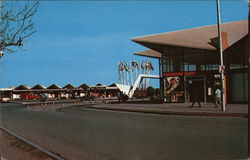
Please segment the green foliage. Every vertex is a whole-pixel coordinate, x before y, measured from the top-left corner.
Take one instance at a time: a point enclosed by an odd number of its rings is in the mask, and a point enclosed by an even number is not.
[[[136,88],[135,92],[134,90],[134,94],[133,97],[137,98],[141,98],[141,90],[139,88]]]
[[[153,97],[155,92],[154,88],[150,86],[149,86],[146,91],[147,96],[149,97]]]
[[[160,96],[160,92],[161,92],[160,88],[155,88],[154,95],[155,93],[155,96],[159,97]]]

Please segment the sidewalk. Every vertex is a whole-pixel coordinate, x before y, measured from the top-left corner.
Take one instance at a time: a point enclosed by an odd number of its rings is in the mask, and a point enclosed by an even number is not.
[[[41,151],[26,143],[17,138],[12,135],[1,129],[0,130],[0,159],[3,160],[52,160],[54,159],[50,157]]]
[[[200,109],[196,106],[190,109],[191,103],[174,103],[152,104],[145,104],[131,103],[109,104],[105,103],[107,104],[98,104],[87,106],[88,108],[99,109],[107,110],[122,111],[135,112],[150,113],[159,114],[178,115],[199,116],[219,116],[240,117],[248,117],[248,105],[246,104],[227,104],[226,106],[226,110],[224,113],[221,109],[221,107],[215,108],[214,104],[212,103],[202,103],[202,107]]]
[[[53,101],[51,102],[46,102],[46,105],[44,105],[40,102],[32,103],[34,102],[26,102],[22,104],[26,105],[28,110],[53,110],[66,107],[78,105],[80,106],[84,105],[87,108],[107,110],[121,111],[134,112],[148,113],[159,114],[178,115],[201,116],[218,116],[241,117],[248,117],[248,104],[226,104],[226,112],[223,112],[220,106],[216,109],[214,103],[201,103],[202,107],[198,109],[197,103],[195,107],[191,108],[191,102],[181,103],[168,103],[154,104],[146,103],[142,101],[131,101],[127,103],[119,103],[116,101],[80,101],[82,102],[76,101]]]

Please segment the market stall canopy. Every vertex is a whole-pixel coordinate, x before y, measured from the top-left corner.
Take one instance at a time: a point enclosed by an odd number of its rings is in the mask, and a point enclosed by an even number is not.
[[[46,88],[49,89],[61,89],[61,87],[55,84],[53,84],[48,87]]]
[[[116,84],[117,83],[112,83],[112,84],[106,87],[106,89],[110,90],[114,89],[112,90],[117,90],[118,88]]]
[[[34,86],[30,89],[33,90],[42,90],[46,88],[45,86],[38,84]]]
[[[105,90],[106,88],[106,86],[101,84],[102,83],[100,83],[96,84],[96,85],[91,87],[90,89],[93,90],[97,90],[95,89],[100,90]]]
[[[77,87],[79,89],[88,89],[90,87],[85,83]]]
[[[94,86],[96,87],[103,87],[105,86],[100,83],[99,83]]]
[[[62,88],[65,89],[75,89],[75,87],[73,85],[69,84],[66,85]]]
[[[29,90],[31,88],[29,86],[25,85],[20,85],[13,90]]]

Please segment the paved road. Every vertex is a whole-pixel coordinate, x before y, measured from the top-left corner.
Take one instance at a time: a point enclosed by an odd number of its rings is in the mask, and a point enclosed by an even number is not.
[[[160,115],[136,113],[119,112],[88,109],[83,106],[77,106],[65,108],[58,111],[31,111],[24,108],[23,106],[15,104],[1,104],[1,125],[6,128],[27,139],[37,144],[70,160],[146,160],[189,159],[193,160],[208,159],[243,159],[247,157],[247,148],[248,146],[247,133],[248,118],[214,117],[203,117],[181,116]]]

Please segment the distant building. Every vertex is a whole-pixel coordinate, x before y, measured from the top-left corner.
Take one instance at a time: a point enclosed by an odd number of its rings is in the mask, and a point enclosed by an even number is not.
[[[75,88],[72,84],[68,84],[63,87],[61,87],[57,84],[53,84],[47,87],[47,89],[44,85],[38,84],[32,87],[30,87],[26,85],[20,85],[17,87],[4,88],[0,88],[0,97],[1,101],[17,100],[21,99],[25,100],[29,100],[29,97],[35,97],[36,95],[36,98],[32,98],[33,100],[38,98],[40,94],[44,94],[46,95],[48,100],[51,99],[75,99],[86,96],[87,95],[92,95],[98,98],[109,98],[116,97],[119,91],[118,87],[114,83],[109,86],[103,85],[99,83],[94,86],[89,86],[85,83]]]

